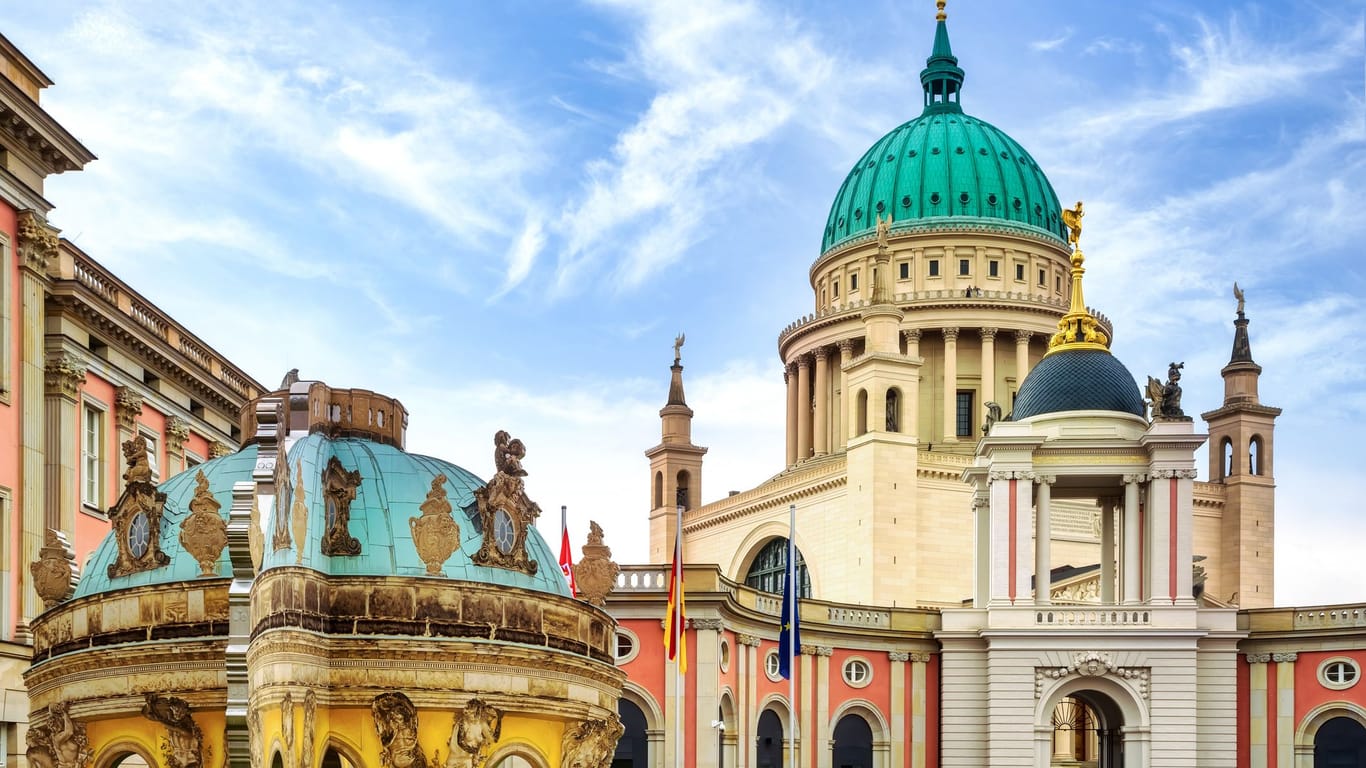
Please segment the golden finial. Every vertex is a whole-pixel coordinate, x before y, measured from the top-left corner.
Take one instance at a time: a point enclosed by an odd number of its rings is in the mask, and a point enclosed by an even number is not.
[[[1069,244],[1075,247],[1079,247],[1079,239],[1082,229],[1082,219],[1084,215],[1083,204],[1079,199],[1074,209],[1063,209],[1061,213],[1062,220],[1069,230],[1068,238]]]
[[[1048,354],[1065,349],[1088,349],[1108,351],[1109,337],[1107,332],[1087,309],[1084,299],[1082,280],[1084,273],[1084,255],[1078,244],[1082,226],[1083,204],[1079,200],[1075,208],[1062,210],[1062,218],[1069,230],[1069,241],[1074,247],[1071,257],[1071,293],[1069,310],[1058,323],[1058,330],[1050,340]]]
[[[946,0],[936,0],[936,5],[937,9],[936,20],[941,22],[946,20],[946,15],[945,10]]]

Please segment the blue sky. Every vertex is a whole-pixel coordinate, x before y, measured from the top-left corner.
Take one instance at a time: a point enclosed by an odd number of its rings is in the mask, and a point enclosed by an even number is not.
[[[879,136],[920,112],[919,74],[933,38],[933,4],[796,2],[393,3],[103,1],[45,3],[0,13],[4,31],[56,81],[43,104],[101,158],[83,171],[48,183],[64,234],[267,385],[291,367],[337,386],[363,386],[400,397],[411,411],[410,446],[489,475],[491,434],[504,427],[528,443],[529,490],[547,512],[541,529],[554,541],[559,504],[569,505],[575,542],[598,519],[619,562],[641,562],[646,552],[648,473],[642,450],[657,442],[674,334],[687,332],[684,360],[696,442],[710,447],[702,484],[707,499],[752,486],[782,468],[782,390],[775,334],[813,306],[807,276],[831,200],[850,164]],[[1115,352],[1140,379],[1184,359],[1187,412],[1217,407],[1231,342],[1234,279],[1245,289],[1263,402],[1286,409],[1277,426],[1278,602],[1304,604],[1366,598],[1359,543],[1366,540],[1358,425],[1366,414],[1366,271],[1366,143],[1362,6],[1357,2],[958,2],[948,6],[952,44],[967,74],[962,105],[1027,146],[1065,201],[1087,201],[1087,300],[1116,324]]]

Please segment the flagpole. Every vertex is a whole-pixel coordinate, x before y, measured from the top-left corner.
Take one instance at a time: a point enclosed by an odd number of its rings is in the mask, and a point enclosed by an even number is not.
[[[789,533],[786,557],[787,562],[786,585],[787,598],[790,602],[788,608],[789,620],[794,627],[799,625],[796,609],[797,585],[795,581],[796,574],[795,557],[795,504],[789,504]],[[788,685],[789,699],[792,709],[792,746],[790,758],[791,768],[796,768],[798,747],[798,708],[795,695],[796,668],[795,663],[796,647],[798,638],[794,632],[789,632],[788,665],[789,670]]]
[[[686,681],[681,669],[686,659],[686,647],[683,640],[686,629],[686,618],[681,615],[676,631],[679,639],[680,653],[675,664],[676,683],[675,688],[675,768],[684,768],[684,690]],[[682,563],[683,504],[676,504],[676,543],[675,562]],[[681,603],[685,600],[685,585],[682,578],[682,568],[680,564],[679,569],[678,598]]]

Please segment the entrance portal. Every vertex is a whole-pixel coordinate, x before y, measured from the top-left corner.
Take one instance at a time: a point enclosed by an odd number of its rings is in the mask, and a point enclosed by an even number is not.
[[[1366,728],[1353,719],[1346,717],[1335,717],[1322,725],[1317,731],[1314,741],[1314,768],[1366,768]]]
[[[1122,765],[1123,746],[1122,717],[1119,706],[1106,694],[1096,691],[1078,691],[1059,701],[1053,711],[1051,721],[1053,732],[1050,765],[1059,768],[1117,768]]]

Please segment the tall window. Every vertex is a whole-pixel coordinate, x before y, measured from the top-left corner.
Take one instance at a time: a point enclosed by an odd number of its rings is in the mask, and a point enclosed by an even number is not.
[[[850,286],[849,290],[852,292],[858,290],[858,273],[851,273],[849,276]]]
[[[959,264],[959,276],[966,276],[970,275],[970,269],[971,263],[969,259],[960,259]]]
[[[750,567],[745,579],[745,585],[761,591],[777,594],[782,594],[787,563],[786,561],[788,540],[780,537],[771,540],[760,550]],[[811,591],[809,573],[802,554],[796,549],[796,577],[798,597],[811,598]]]
[[[936,258],[928,261],[928,276],[933,277],[939,276],[939,262]]]
[[[1255,475],[1260,475],[1264,474],[1262,451],[1262,442],[1260,437],[1254,436],[1249,443],[1248,470],[1248,474]]]
[[[956,408],[956,430],[955,434],[959,437],[972,437],[974,433],[973,427],[974,417],[973,403],[974,399],[974,391],[957,391]]]
[[[990,260],[988,264],[989,270],[989,277],[995,278],[999,277],[999,270],[1000,262],[996,260]]]
[[[1025,282],[1025,268],[1024,264],[1015,264],[1015,280],[1018,282]]]
[[[909,271],[910,263],[904,261],[899,264],[899,279],[904,280],[909,279]]]
[[[139,433],[145,440],[147,444],[148,454],[148,460],[153,482],[159,482],[161,478],[159,466],[159,449],[157,436],[153,433],[146,431],[140,431]]]
[[[99,508],[103,508],[103,474],[105,418],[104,411],[86,404],[84,411],[82,454],[83,503]]]

